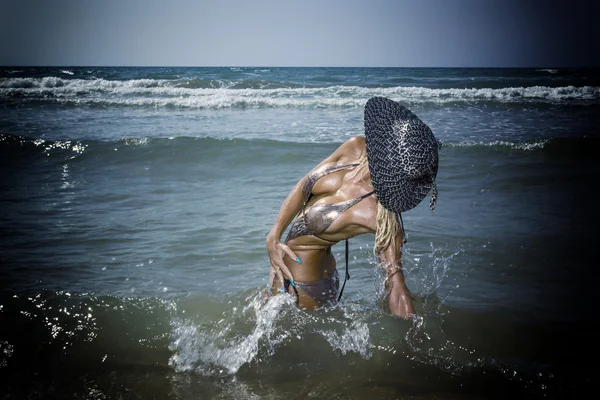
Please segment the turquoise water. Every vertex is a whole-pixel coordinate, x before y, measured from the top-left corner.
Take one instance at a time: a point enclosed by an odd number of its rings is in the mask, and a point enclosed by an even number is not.
[[[581,354],[593,354],[596,343],[591,327],[597,262],[594,249],[599,214],[594,197],[600,171],[597,157],[600,96],[599,71],[537,69],[208,68],[15,68],[0,70],[0,354],[1,395],[19,398],[281,398],[289,396],[327,398],[437,398],[569,397],[586,387],[598,369],[581,361]],[[262,296],[268,271],[264,241],[283,199],[298,179],[349,137],[362,134],[362,105],[375,94],[403,102],[430,126],[441,143],[438,205],[433,215],[425,203],[403,215],[409,239],[402,258],[410,288],[417,297],[415,321],[395,320],[382,309],[381,275],[372,257],[372,234],[350,240],[350,279],[338,306],[313,312],[297,311],[288,295],[267,302]],[[333,247],[339,263],[343,261],[343,247]]]

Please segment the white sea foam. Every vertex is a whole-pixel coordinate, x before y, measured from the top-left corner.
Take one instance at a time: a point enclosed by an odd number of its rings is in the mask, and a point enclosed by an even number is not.
[[[65,141],[48,141],[41,139],[37,139],[32,142],[37,147],[43,147],[45,154],[49,156],[51,155],[53,151],[70,150],[76,154],[70,158],[74,158],[77,155],[81,154],[87,149],[87,145],[83,144],[79,142]]]
[[[533,142],[517,143],[506,141],[497,140],[497,141],[486,142],[466,141],[455,143],[444,144],[444,146],[453,147],[489,147],[491,148],[496,147],[509,148],[515,150],[524,150],[528,151],[540,149],[544,148],[550,140],[548,139],[544,139]]]
[[[536,71],[543,72],[547,72],[553,74],[559,73],[557,69],[540,69]]]
[[[265,302],[261,295],[257,295],[241,310],[234,308],[229,312],[225,312],[220,320],[206,325],[179,317],[173,318],[171,322],[172,328],[170,348],[173,353],[168,364],[178,372],[192,371],[206,375],[221,375],[236,374],[242,366],[253,361],[260,361],[276,352],[279,346],[292,340],[304,340],[305,331],[317,332],[324,337],[334,351],[338,351],[342,354],[355,353],[366,359],[371,358],[373,347],[368,322],[359,316],[364,310],[352,304],[340,308],[344,316],[335,313],[324,318],[299,310],[296,306],[294,296],[286,295],[273,297]],[[250,331],[241,332],[236,326],[238,319],[251,322]],[[295,317],[293,330],[279,322],[291,313]],[[315,325],[324,327],[315,329]]]
[[[336,86],[309,88],[231,88],[237,83],[229,81],[212,81],[202,83],[210,87],[197,88],[187,87],[189,80],[182,79],[174,80],[141,79],[116,81],[100,79],[89,80],[73,79],[65,79],[58,77],[46,77],[42,78],[9,78],[0,80],[0,96],[11,97],[20,97],[83,105],[168,107],[202,109],[280,107],[362,107],[368,98],[375,96],[384,96],[412,103],[428,103],[473,102],[486,101],[506,103],[531,102],[600,101],[600,87],[589,86],[577,87],[573,86],[553,87],[544,86],[492,88],[458,88],[436,89],[412,86],[408,87],[367,88],[356,86]]]
[[[241,366],[253,360],[259,352],[259,345],[263,342],[267,342],[267,346],[272,348],[285,339],[286,335],[275,337],[275,323],[285,314],[283,310],[294,306],[294,300],[292,296],[276,296],[264,303],[257,297],[244,309],[244,313],[249,312],[254,314],[256,321],[253,330],[248,334],[242,334],[233,338],[229,337],[234,321],[223,319],[210,326],[198,325],[192,322],[177,318],[172,321],[173,330],[172,335],[172,341],[169,347],[174,352],[169,361],[169,365],[178,371],[195,371],[206,375],[223,374],[235,374]]]

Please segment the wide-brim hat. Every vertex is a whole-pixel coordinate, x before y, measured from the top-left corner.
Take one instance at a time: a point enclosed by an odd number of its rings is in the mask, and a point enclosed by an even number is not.
[[[401,104],[390,99],[382,97],[373,97],[366,102],[364,113],[364,122],[368,163],[372,181],[378,200],[384,207],[393,212],[400,213],[407,211],[415,207],[433,190],[430,205],[431,211],[435,208],[437,197],[437,188],[435,184],[438,168],[438,143],[430,128],[413,113]]]

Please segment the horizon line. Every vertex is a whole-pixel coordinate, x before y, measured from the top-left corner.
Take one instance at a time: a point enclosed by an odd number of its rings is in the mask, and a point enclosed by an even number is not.
[[[311,66],[268,65],[171,65],[160,65],[108,64],[83,64],[79,65],[73,64],[33,64],[29,65],[23,64],[8,64],[6,65],[0,65],[0,68],[340,68],[387,69],[541,69],[599,69],[600,65],[594,66],[554,66],[550,65],[530,66],[321,66],[317,65]]]

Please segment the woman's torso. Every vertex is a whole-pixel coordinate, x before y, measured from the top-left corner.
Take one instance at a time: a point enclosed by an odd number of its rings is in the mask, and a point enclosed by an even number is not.
[[[365,179],[357,174],[358,163],[356,161],[325,165],[311,172],[307,177],[308,192],[304,192],[305,204],[292,223],[286,243],[302,261],[302,264],[286,258],[286,264],[297,282],[317,282],[331,275],[335,269],[335,260],[331,252],[331,246],[342,240],[364,233],[373,232],[376,212],[376,200],[369,179]]]

